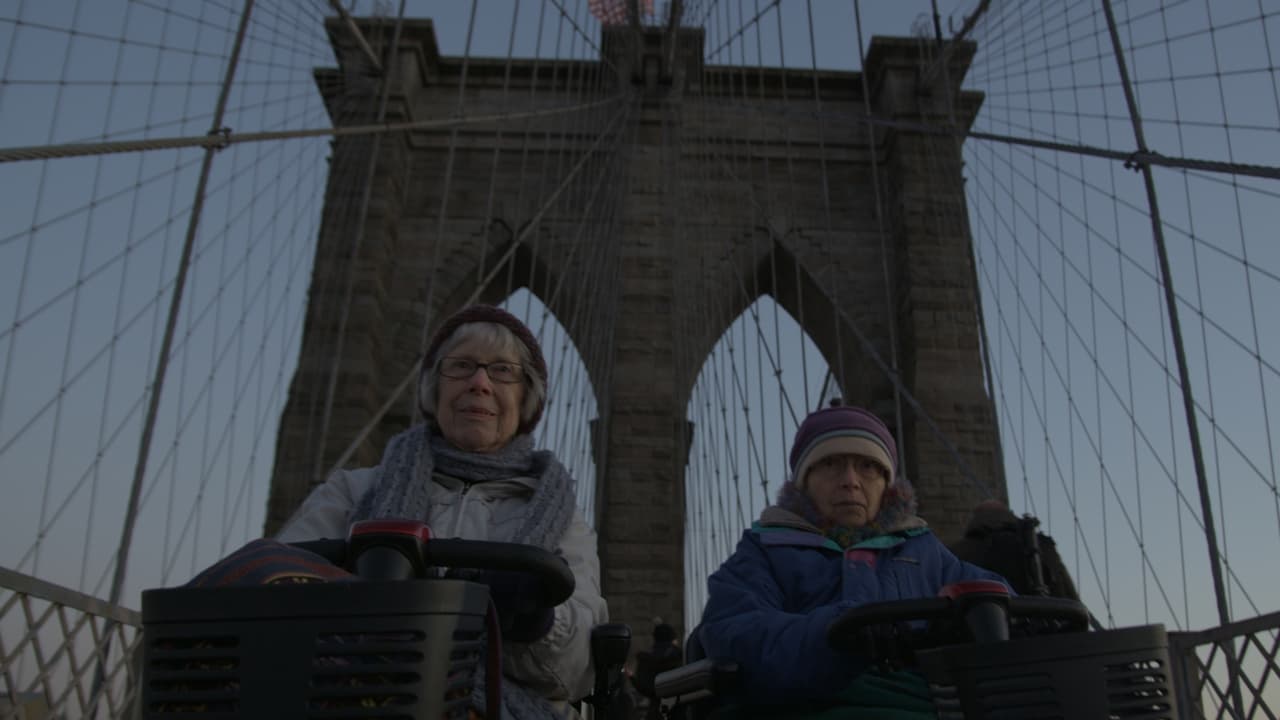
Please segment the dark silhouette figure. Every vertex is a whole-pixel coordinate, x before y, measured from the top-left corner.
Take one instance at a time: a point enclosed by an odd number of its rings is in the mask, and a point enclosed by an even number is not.
[[[647,700],[648,708],[644,717],[649,720],[655,720],[661,717],[659,704],[654,687],[654,679],[658,674],[679,667],[683,660],[681,648],[676,642],[676,632],[670,624],[660,623],[654,626],[652,635],[653,643],[650,650],[637,652],[635,670],[632,676],[632,683],[636,691]]]
[[[961,559],[999,573],[1006,578],[1019,594],[1057,597],[1079,600],[1079,595],[1051,537],[1038,531],[1039,519],[1029,515],[1018,517],[999,500],[987,500],[975,507],[963,539],[951,545],[952,552]]]

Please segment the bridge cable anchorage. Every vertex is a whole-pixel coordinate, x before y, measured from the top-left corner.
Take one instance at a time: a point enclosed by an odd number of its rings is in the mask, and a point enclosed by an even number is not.
[[[965,17],[959,30],[954,31],[953,36],[944,42],[941,50],[931,64],[926,67],[922,73],[922,86],[927,87],[932,87],[936,74],[946,74],[945,69],[953,57],[958,46],[967,39],[968,35],[976,25],[980,19],[984,17],[989,9],[992,0],[981,0],[975,10]],[[948,103],[948,113],[953,112],[953,105]],[[948,16],[948,25],[951,30],[951,16]],[[936,1],[934,5],[936,21]]]
[[[346,29],[355,40],[359,49],[376,73],[380,75],[384,73],[383,65],[354,19],[342,4],[340,0],[329,0],[330,7],[337,12]]]
[[[1149,151],[1142,149],[1134,151],[1124,162],[1124,167],[1139,173],[1149,164],[1144,160],[1145,156],[1150,155]]]
[[[224,126],[222,128],[211,130],[208,134],[218,140],[213,144],[206,147],[216,152],[225,149],[231,145],[232,129]]]

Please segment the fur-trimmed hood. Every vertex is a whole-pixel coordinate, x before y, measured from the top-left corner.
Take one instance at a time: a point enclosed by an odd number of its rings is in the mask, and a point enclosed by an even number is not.
[[[838,526],[823,518],[808,495],[789,479],[780,489],[776,504],[765,508],[759,519],[759,525],[767,527],[784,527],[812,532],[825,536],[845,548],[874,537],[914,529],[927,527],[927,523],[916,514],[917,503],[913,487],[903,478],[898,478],[883,494],[879,511],[867,525],[860,527]]]

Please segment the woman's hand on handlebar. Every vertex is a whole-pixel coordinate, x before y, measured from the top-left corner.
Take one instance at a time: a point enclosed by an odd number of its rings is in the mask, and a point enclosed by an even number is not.
[[[539,599],[542,593],[539,581],[529,573],[517,571],[488,570],[479,572],[473,580],[487,585],[494,605],[502,624],[505,639],[518,642],[533,642],[546,635],[554,622],[554,608],[540,605]]]

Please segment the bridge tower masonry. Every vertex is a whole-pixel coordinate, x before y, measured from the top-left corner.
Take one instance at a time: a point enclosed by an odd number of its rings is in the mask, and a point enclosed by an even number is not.
[[[502,301],[507,277],[554,276],[564,290],[546,301],[581,350],[602,410],[592,429],[598,479],[596,516],[604,588],[613,621],[628,622],[641,637],[657,615],[687,632],[699,619],[683,617],[685,473],[691,430],[686,410],[697,373],[725,329],[764,292],[799,319],[832,368],[848,401],[894,417],[894,387],[875,357],[887,363],[894,337],[901,381],[929,418],[902,404],[906,470],[921,498],[922,513],[944,540],[959,536],[970,507],[989,494],[1006,497],[994,411],[984,380],[976,275],[968,230],[959,142],[954,134],[929,133],[925,126],[968,128],[983,98],[960,87],[975,47],[961,43],[948,56],[946,72],[921,69],[921,40],[876,37],[864,62],[869,98],[860,73],[753,68],[750,96],[734,88],[739,69],[704,66],[703,36],[697,29],[607,29],[602,41],[603,61],[468,61],[468,106],[475,114],[500,104],[501,76],[545,101],[582,101],[564,79],[614,74],[603,86],[629,94],[628,125],[606,155],[621,181],[614,224],[599,231],[618,234],[614,273],[606,285],[584,272],[570,218],[544,217],[539,242],[512,249],[516,271],[479,288],[482,301]],[[487,202],[495,146],[513,141],[498,124],[469,126],[464,149],[453,143],[450,210],[444,223],[437,218],[451,142],[449,128],[335,140],[333,165],[349,172],[330,181],[299,362],[280,427],[265,531],[274,533],[418,361],[424,323],[456,310],[475,289],[480,270],[503,254],[532,212],[514,199],[538,194],[506,178],[492,207]],[[398,70],[387,107],[388,123],[449,115],[456,101],[463,61],[439,55],[430,21],[408,21],[393,55]],[[336,22],[330,26],[341,67],[315,73],[336,124],[368,123],[370,118],[338,112],[362,83],[358,48],[343,42]],[[349,459],[350,466],[376,465],[387,439],[414,421],[411,403],[395,405]],[[376,150],[369,211],[359,216],[350,210],[352,171]],[[702,147],[713,140],[752,188],[705,180],[723,175]],[[317,419],[331,381],[336,389],[328,424]],[[593,343],[587,328],[610,326],[609,347]],[[345,326],[333,310],[352,297]],[[423,288],[433,262],[438,262],[434,289]],[[516,168],[502,165],[500,177],[519,178]],[[781,165],[788,165],[786,187],[776,184]],[[869,105],[875,118],[892,124],[861,122]],[[696,268],[698,284],[680,281]],[[768,199],[747,208],[743,197]]]

